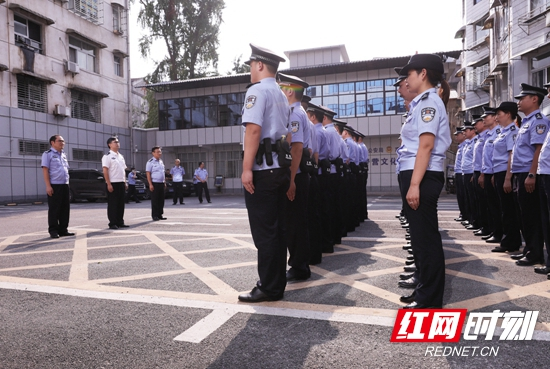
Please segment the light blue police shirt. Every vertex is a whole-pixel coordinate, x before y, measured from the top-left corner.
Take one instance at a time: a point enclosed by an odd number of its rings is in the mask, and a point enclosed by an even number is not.
[[[127,179],[128,177],[128,184],[131,185],[135,185],[136,183],[136,176],[133,172],[129,172]]]
[[[493,172],[496,173],[507,171],[508,167],[509,152],[513,150],[515,136],[518,132],[517,127],[513,121],[512,123],[502,129],[500,133],[493,142]]]
[[[153,158],[149,159],[147,163],[146,164],[146,172],[150,172],[152,182],[157,183],[164,183],[165,181],[165,166],[162,160],[163,159],[158,159],[158,160],[153,157]]]
[[[486,132],[485,137],[485,141],[483,149],[483,153],[482,166],[481,172],[485,174],[493,174],[493,157],[494,141],[501,130],[501,126],[497,125]]]
[[[246,124],[255,124],[261,127],[260,142],[261,144],[266,137],[270,139],[273,146],[273,166],[268,166],[264,157],[263,163],[259,165],[254,161],[252,171],[258,171],[279,168],[277,151],[274,144],[284,135],[288,132],[290,108],[287,99],[274,78],[269,77],[263,79],[259,82],[254,84],[247,90],[244,105],[242,111],[242,123],[246,132]]]
[[[451,142],[450,130],[446,110],[442,100],[438,95],[436,88],[432,88],[415,97],[410,104],[411,115],[411,119],[404,124],[401,135],[402,143],[402,147],[397,151],[400,158],[400,171],[413,170],[419,146],[420,136],[425,133],[432,133],[435,137],[434,146],[432,150],[427,170],[443,172],[445,167],[446,152]]]
[[[473,154],[474,152],[473,139],[467,139],[464,141],[465,145],[463,151],[462,159],[462,163],[461,166],[463,174],[473,174],[474,169],[473,166]]]
[[[172,181],[175,182],[183,182],[183,175],[185,175],[185,171],[183,167],[181,166],[175,166],[170,170],[170,174],[172,175]]]
[[[543,145],[541,149],[538,163],[537,174],[549,175],[550,173],[550,149],[549,145],[550,139],[550,134],[547,134]],[[549,129],[550,127],[550,122],[549,124]]]
[[[474,164],[474,172],[481,172],[482,166],[483,153],[483,149],[485,142],[485,135],[486,131],[484,131],[480,133],[475,137],[474,152],[474,158],[473,156]]]
[[[302,107],[300,102],[296,102],[290,105],[290,114],[288,132],[291,136],[291,143],[302,143],[304,148],[309,148],[311,144],[310,141],[309,120],[305,111]],[[297,173],[301,173],[300,167],[298,168]]]
[[[458,145],[457,151],[455,159],[454,173],[457,174],[461,174],[463,173],[462,168],[462,161],[464,153],[464,149],[466,145],[466,141],[464,141]]]
[[[522,120],[522,124],[516,137],[512,155],[512,162],[511,169],[512,173],[524,173],[530,170],[537,144],[543,144],[547,135],[549,120],[537,109]]]
[[[328,159],[329,153],[327,141],[327,134],[322,123],[315,123],[314,126],[314,130],[316,135],[317,143],[319,150],[319,161],[326,159]],[[322,169],[320,163],[319,164],[318,174],[322,174]]]
[[[48,168],[50,179],[50,184],[69,184],[69,175],[68,171],[69,167],[68,161],[65,154],[63,150],[60,152],[56,151],[53,147],[46,151],[42,155],[41,166]]]
[[[349,154],[348,154],[350,162],[357,164],[359,163],[358,158],[358,150],[353,138],[349,137],[347,137],[344,141],[348,149]]]
[[[328,124],[324,127],[326,134],[327,139],[328,155],[328,160],[332,161],[340,157],[344,154],[342,151],[343,149],[341,145],[342,140],[336,129],[333,124]],[[331,174],[336,173],[336,168],[334,164],[331,164]]]

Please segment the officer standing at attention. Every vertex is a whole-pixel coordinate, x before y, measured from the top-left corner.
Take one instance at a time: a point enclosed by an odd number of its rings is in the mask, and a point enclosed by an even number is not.
[[[368,176],[368,150],[363,140],[365,135],[359,132],[358,131],[358,136],[357,141],[360,148],[361,156],[361,160],[360,164],[361,170],[361,182],[359,188],[361,201],[360,208],[361,206],[360,215],[362,219],[361,222],[368,219],[367,196],[367,188],[366,188]]]
[[[499,246],[495,247],[491,252],[511,252],[519,250],[522,244],[519,220],[517,216],[516,208],[513,191],[511,164],[511,159],[514,142],[518,129],[516,123],[518,108],[516,102],[503,102],[495,109],[497,122],[502,128],[500,133],[493,142],[493,182],[499,199],[500,213],[502,215],[503,233],[503,237]]]
[[[109,222],[109,229],[115,229],[130,227],[124,223],[125,197],[125,191],[127,187],[125,171],[126,167],[124,157],[119,153],[120,145],[118,137],[111,137],[107,140],[107,144],[110,150],[108,154],[104,155],[102,159],[102,164],[103,172],[107,188],[107,211]]]
[[[137,196],[136,189],[135,184],[136,186],[136,180],[137,176],[136,172],[135,167],[132,167],[130,172],[128,174],[127,178],[128,188],[128,192],[126,200],[126,203],[129,203],[129,200],[132,199],[137,203],[141,203],[138,198]]]
[[[69,172],[68,174],[69,165],[65,154],[63,150],[65,142],[62,136],[58,135],[53,135],[49,140],[51,148],[43,153],[41,163],[46,190],[48,197],[48,231],[51,238],[57,238],[65,236],[73,236],[75,233],[68,232],[68,228],[70,212],[69,189]]]
[[[202,195],[204,189],[205,196],[208,203],[211,203],[208,187],[208,173],[204,166],[204,162],[201,161],[198,168],[195,170],[194,175],[195,184],[196,188],[196,192],[200,203],[203,203]]]
[[[287,191],[289,190],[290,176],[286,155],[282,158],[277,151],[277,147],[283,145],[282,139],[288,131],[290,109],[286,98],[275,79],[279,63],[286,61],[282,57],[267,49],[250,44],[252,50],[250,61],[244,62],[250,66],[251,85],[247,91],[243,108],[242,120],[244,128],[244,145],[242,181],[245,192],[245,203],[247,208],[252,236],[258,252],[258,268],[259,280],[251,292],[239,295],[239,300],[246,302],[276,301],[283,298],[286,285],[286,258],[287,254],[285,224]]]
[[[179,199],[180,204],[184,205],[183,196],[183,177],[185,174],[185,170],[180,164],[180,160],[176,158],[175,162],[175,166],[169,171],[172,176],[172,181],[174,189],[173,198],[173,205],[177,205],[177,200]]]
[[[543,237],[541,226],[541,219],[539,190],[536,181],[536,176],[539,160],[540,151],[547,135],[549,122],[546,116],[540,112],[540,107],[547,92],[547,90],[525,84],[521,84],[521,93],[514,97],[518,100],[518,110],[526,115],[517,134],[512,154],[511,169],[513,177],[517,184],[517,195],[522,225],[522,232],[525,243],[523,253],[524,257],[515,262],[520,266],[529,266],[539,263],[544,264]]]
[[[464,184],[462,168],[462,159],[465,145],[465,139],[466,139],[463,125],[462,127],[458,127],[454,133],[458,144],[458,146],[455,158],[454,174],[457,199],[458,204],[460,213],[460,216],[454,220],[465,222],[468,220],[468,212],[466,206],[464,192]]]
[[[310,257],[308,223],[308,207],[309,175],[302,164],[302,155],[310,156],[311,140],[310,123],[304,110],[301,105],[302,96],[305,89],[310,86],[298,77],[279,73],[279,84],[288,101],[291,110],[288,131],[291,141],[291,147],[292,161],[290,169],[290,185],[287,192],[286,217],[287,246],[289,253],[288,264],[290,268],[286,273],[287,282],[305,280],[310,279],[311,273],[309,266]]]
[[[475,203],[473,179],[473,174],[474,170],[473,165],[474,144],[473,140],[475,136],[475,129],[471,123],[472,122],[465,122],[464,127],[464,134],[465,138],[463,151],[461,168],[463,173],[464,193],[465,202],[468,209],[468,214],[469,218],[466,220],[470,223],[466,227],[466,229],[473,230],[478,230],[479,226],[476,224],[475,215]]]
[[[161,147],[156,146],[152,148],[152,158],[147,161],[146,168],[146,173],[150,191],[151,191],[151,213],[153,221],[166,220],[167,218],[163,217],[164,202],[165,198],[165,166],[161,158],[162,152]]]
[[[487,218],[487,202],[483,188],[479,183],[479,178],[481,174],[483,153],[483,149],[485,138],[486,128],[480,115],[471,115],[474,121],[474,125],[477,135],[474,139],[474,185],[476,201],[476,219],[478,224],[481,228],[474,232],[474,235],[482,237],[490,235]]]
[[[484,113],[482,117],[484,120],[484,124],[487,129],[484,140],[482,164],[481,174],[478,181],[483,188],[487,200],[488,218],[488,225],[491,235],[481,237],[488,243],[500,243],[503,235],[502,222],[499,205],[499,201],[497,193],[492,181],[493,173],[493,159],[494,141],[500,132],[501,128],[497,123],[495,117],[496,113],[494,108],[484,107]]]
[[[403,128],[401,133],[402,145],[398,151],[400,167],[402,197],[404,202],[406,216],[410,226],[410,232],[414,258],[419,277],[419,282],[414,293],[414,301],[404,308],[441,308],[443,303],[443,295],[445,283],[445,259],[438,224],[437,207],[438,199],[444,184],[444,173],[446,152],[451,142],[446,106],[447,101],[442,101],[438,94],[439,83],[445,97],[451,89],[443,78],[444,68],[440,57],[433,54],[417,54],[412,56],[408,63],[400,73],[408,75],[406,83],[409,90],[418,94],[410,104],[411,119]]]

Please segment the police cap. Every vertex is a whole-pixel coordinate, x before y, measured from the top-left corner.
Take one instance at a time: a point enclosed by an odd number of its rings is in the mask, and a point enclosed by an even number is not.
[[[347,124],[347,122],[337,119],[333,119],[333,123],[341,126],[346,126]]]
[[[311,97],[307,95],[303,95],[302,98],[302,100],[301,101],[305,103],[309,103],[311,101]]]
[[[409,76],[401,73],[402,69],[403,68],[397,67],[394,68],[395,71],[398,75],[398,77],[396,81],[393,85],[394,87],[398,87],[402,81],[406,79]]]
[[[505,101],[506,102],[502,102],[496,109],[495,107],[495,112],[499,111],[508,112],[512,114],[513,116],[517,115],[518,111],[518,105],[516,104],[518,103]]]
[[[319,106],[310,102],[308,102],[308,106],[307,111],[315,111],[320,112],[324,114],[324,109],[323,109]]]
[[[548,94],[548,91],[545,89],[533,86],[523,83],[521,85],[521,91],[519,95],[514,96],[514,98],[519,99],[520,99],[525,96],[532,95],[540,96],[542,98]]]
[[[475,129],[472,123],[473,122],[465,121],[464,124],[463,128],[464,130],[469,129],[473,130]]]
[[[478,114],[473,114],[472,117],[473,122],[474,120],[474,125],[478,122],[484,120],[480,117],[482,116]]]
[[[284,74],[282,73],[278,73],[279,85],[286,86],[296,86],[305,89],[309,87],[309,84],[301,79],[295,76]]]
[[[410,70],[414,70],[421,69],[425,68],[443,74],[444,72],[444,68],[442,60],[440,56],[433,54],[414,54],[410,59],[407,65],[404,66],[400,72],[400,74],[407,75]]]
[[[285,62],[286,59],[278,55],[274,52],[268,49],[255,45],[251,43],[250,46],[252,50],[251,56],[250,56],[249,60],[244,63],[248,65],[253,61],[260,61],[266,64],[272,65],[273,66],[278,67],[280,62]]]
[[[454,135],[457,135],[459,133],[463,133],[465,128],[463,127],[465,126],[459,126],[457,127],[456,128],[456,132],[455,130]]]
[[[333,117],[337,115],[337,113],[329,108],[321,105],[320,107],[325,115],[332,119]]]
[[[483,113],[481,116],[481,118],[484,118],[489,115],[495,115],[496,113],[495,109],[490,107],[483,107],[484,112]]]

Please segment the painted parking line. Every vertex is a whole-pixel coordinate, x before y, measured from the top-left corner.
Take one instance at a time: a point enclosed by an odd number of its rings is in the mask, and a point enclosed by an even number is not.
[[[218,329],[237,313],[237,311],[225,309],[223,310],[219,309],[211,312],[209,315],[202,319],[183,333],[174,338],[175,341],[181,341],[195,343],[199,343]]]
[[[232,224],[228,224],[210,223],[193,223],[175,222],[156,222],[151,224],[162,225],[184,225],[189,226],[193,225],[193,226],[197,225],[202,226],[215,226],[213,227],[222,226],[232,226]]]

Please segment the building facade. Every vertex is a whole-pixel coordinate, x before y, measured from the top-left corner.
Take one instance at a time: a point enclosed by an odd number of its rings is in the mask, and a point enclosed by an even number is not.
[[[393,68],[405,66],[411,56],[350,62],[344,45],[285,52],[291,67],[281,72],[298,76],[310,84],[307,94],[312,97],[312,102],[327,106],[338,113],[337,118],[344,120],[351,126],[368,136],[364,140],[369,150],[370,169],[367,187],[372,191],[398,191],[398,186],[395,172],[396,148],[400,146],[399,135],[405,110],[403,102],[393,86],[397,76]],[[224,191],[241,193],[242,151],[243,132],[241,117],[245,93],[250,80],[249,74],[238,75],[159,83],[146,86],[154,91],[159,104],[159,129],[146,131],[141,143],[148,148],[156,145],[162,146],[165,163],[179,157],[190,178],[199,161],[204,161],[210,174],[210,185],[212,188],[215,175],[224,176]],[[454,76],[456,72],[456,58],[460,56],[460,51],[440,53],[444,60],[447,76]],[[454,121],[458,109],[452,108],[449,113],[450,120]],[[141,165],[145,165],[146,157],[140,157]],[[456,98],[449,105],[456,104]]]
[[[127,13],[129,0],[0,0],[0,179],[0,203],[41,200],[47,198],[40,165],[41,154],[49,148],[49,137],[60,133],[66,140],[65,149],[71,168],[101,168],[101,156],[107,151],[106,140],[110,135],[118,135],[122,144],[122,153],[128,158],[133,142],[130,111],[131,89],[128,54],[129,47]]]
[[[461,67],[455,76],[459,78],[458,91],[462,99],[462,110],[464,119],[471,119],[471,114],[479,114],[482,110],[482,106],[497,106],[503,101],[515,101],[513,96],[519,94],[521,82],[541,87],[550,80],[550,0],[462,0],[463,8],[463,25],[457,32],[455,37],[463,39],[463,51],[459,61]],[[550,114],[550,101],[545,99],[542,109],[545,114]]]

